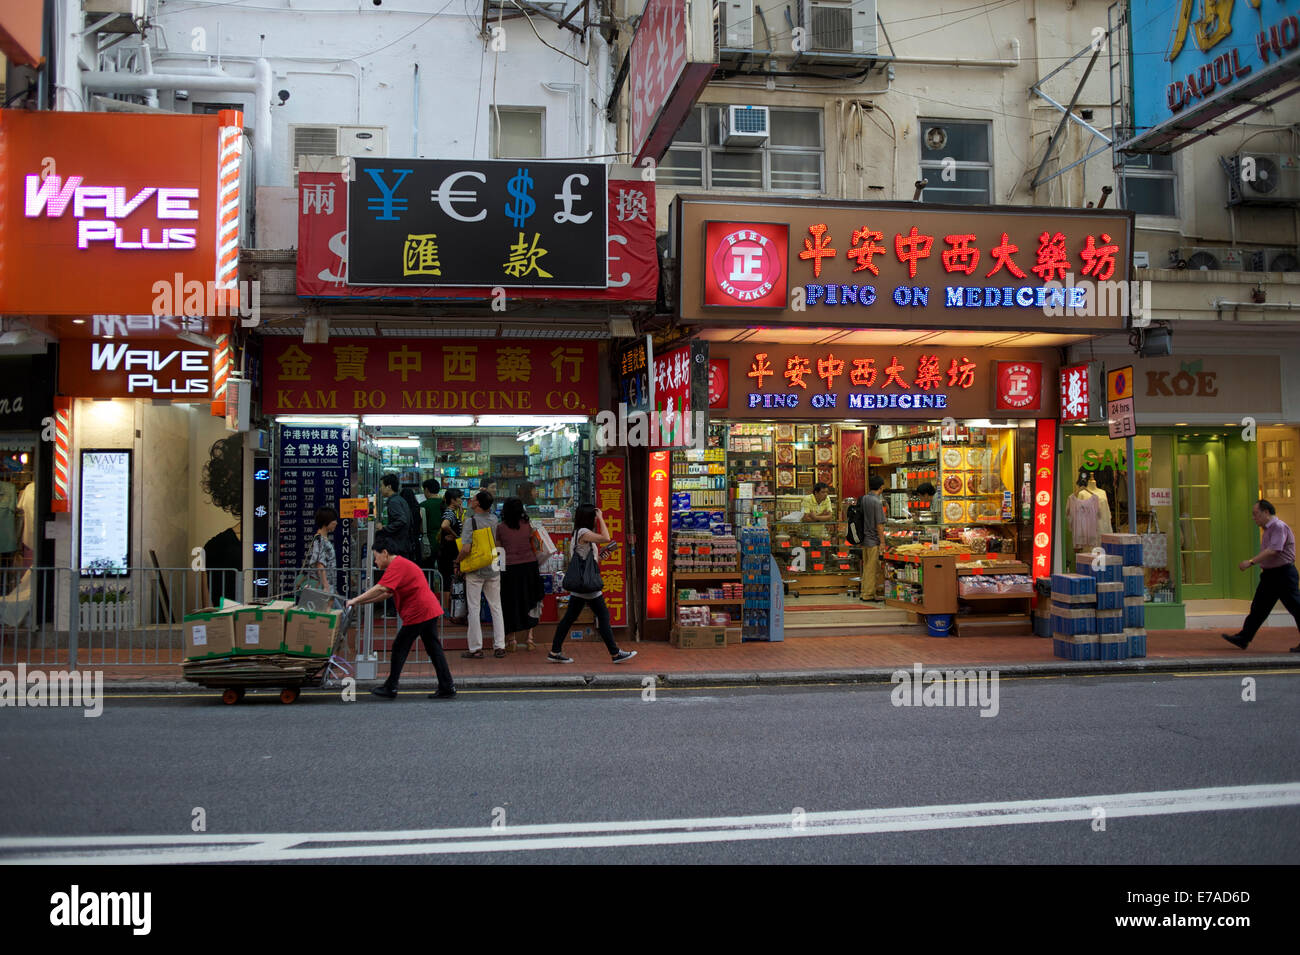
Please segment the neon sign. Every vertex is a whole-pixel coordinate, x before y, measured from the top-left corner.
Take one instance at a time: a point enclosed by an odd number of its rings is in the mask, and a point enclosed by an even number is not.
[[[127,218],[153,197],[156,218],[163,220],[198,220],[199,212],[190,205],[199,198],[199,189],[189,188],[145,187],[129,198],[125,187],[83,186],[83,176],[70,176],[65,180],[57,175],[26,175],[24,213],[27,218],[62,218],[71,205],[73,218],[77,220],[77,248],[87,250],[92,242],[112,241],[114,248],[126,250],[149,249],[153,250],[194,249],[197,244],[197,228],[162,228],[157,239],[151,239],[151,230],[146,227],[140,228],[138,240],[128,240],[126,232],[112,221]],[[90,210],[102,210],[103,219],[87,219]]]

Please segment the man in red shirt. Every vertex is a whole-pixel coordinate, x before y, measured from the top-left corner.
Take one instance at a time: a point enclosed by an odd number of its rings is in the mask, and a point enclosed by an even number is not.
[[[415,563],[399,555],[401,547],[389,534],[377,534],[372,550],[374,564],[382,574],[380,581],[363,594],[348,601],[347,606],[351,607],[393,599],[402,625],[398,630],[392,647],[389,676],[385,682],[371,691],[375,695],[388,699],[396,698],[400,674],[415,639],[419,637],[434,665],[438,680],[438,691],[429,698],[450,699],[456,695],[454,683],[437,632],[437,619],[443,612],[437,597],[430,590],[423,572]]]

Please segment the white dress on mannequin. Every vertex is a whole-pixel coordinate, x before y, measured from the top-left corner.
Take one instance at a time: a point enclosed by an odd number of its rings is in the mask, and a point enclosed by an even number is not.
[[[1089,551],[1100,544],[1100,517],[1099,512],[1102,499],[1091,493],[1086,489],[1080,487],[1068,500],[1066,510],[1073,546],[1076,551]]]
[[[1090,478],[1087,487],[1087,492],[1098,499],[1099,514],[1098,527],[1101,534],[1113,533],[1113,528],[1109,503],[1105,490],[1099,488],[1095,480]]]

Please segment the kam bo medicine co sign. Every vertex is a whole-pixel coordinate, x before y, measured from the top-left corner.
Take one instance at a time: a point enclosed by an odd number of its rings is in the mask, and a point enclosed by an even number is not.
[[[495,161],[356,159],[348,196],[348,284],[388,286],[567,287],[606,288],[607,185],[604,165],[523,160]]]

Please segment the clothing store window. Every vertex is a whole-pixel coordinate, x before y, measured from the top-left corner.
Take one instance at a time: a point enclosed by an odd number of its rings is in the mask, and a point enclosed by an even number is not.
[[[1067,571],[1075,571],[1075,554],[1088,553],[1100,545],[1101,534],[1129,531],[1126,442],[1101,435],[1073,435],[1071,442],[1072,490],[1063,505],[1064,524],[1064,552]],[[1169,570],[1173,514],[1172,438],[1166,435],[1140,435],[1134,438],[1137,532],[1143,536],[1145,600],[1164,603],[1175,601],[1175,585]]]

